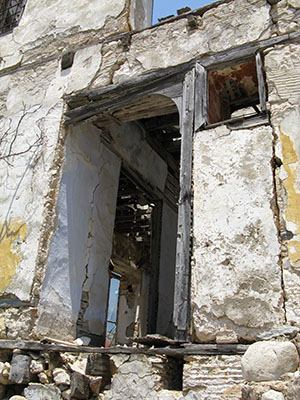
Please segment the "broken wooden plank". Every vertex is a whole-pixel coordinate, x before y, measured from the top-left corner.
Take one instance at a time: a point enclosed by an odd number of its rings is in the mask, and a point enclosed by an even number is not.
[[[181,142],[180,175],[180,189],[178,211],[178,223],[177,236],[176,259],[175,284],[173,321],[176,330],[175,339],[186,339],[187,332],[189,327],[189,298],[190,276],[190,242],[191,220],[191,193],[192,171],[193,126],[194,118],[194,96],[195,68],[187,73],[184,83],[181,120],[181,133],[182,137]]]

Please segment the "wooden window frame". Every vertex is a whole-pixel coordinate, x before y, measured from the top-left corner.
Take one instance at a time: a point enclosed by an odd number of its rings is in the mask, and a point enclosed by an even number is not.
[[[252,115],[239,117],[235,117],[213,123],[209,123],[208,112],[208,103],[209,99],[208,88],[209,88],[208,81],[208,73],[210,70],[222,67],[224,64],[213,63],[212,65],[202,65],[200,62],[196,63],[195,92],[195,132],[204,129],[210,129],[222,125],[227,124],[235,129],[269,123],[266,101],[267,101],[266,88],[263,69],[263,64],[261,52],[259,50],[254,53],[249,53],[246,58],[241,59],[237,58],[227,61],[225,65],[228,66],[237,64],[237,63],[249,60],[251,57],[255,58],[258,84],[258,93],[259,97],[260,113]]]

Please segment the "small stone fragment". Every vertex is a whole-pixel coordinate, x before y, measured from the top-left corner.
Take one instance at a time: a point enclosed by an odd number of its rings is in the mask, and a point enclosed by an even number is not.
[[[44,368],[43,364],[41,362],[34,360],[32,360],[30,366],[30,372],[33,374],[38,374],[42,372],[43,372]]]
[[[25,384],[30,382],[32,378],[32,374],[30,372],[31,357],[27,355],[16,353],[14,353],[11,363],[11,367],[9,376],[9,380],[15,383],[21,384]]]
[[[12,383],[9,379],[10,369],[11,367],[9,363],[8,362],[2,363],[4,362],[0,362],[0,384],[7,385]]]
[[[62,399],[61,394],[59,389],[53,386],[48,385],[36,384],[31,384],[26,388],[24,389],[24,393],[27,400],[60,400]]]
[[[66,370],[65,370],[62,368],[55,368],[53,371],[53,376],[54,382],[58,385],[70,385],[70,377]]]
[[[11,397],[10,396],[10,400],[28,400],[24,397],[25,396],[15,395]]]
[[[49,383],[49,379],[45,372],[42,372],[38,374],[38,376],[40,383],[44,384],[48,384]]]
[[[91,341],[91,339],[90,338],[86,336],[83,336],[78,338],[74,341],[77,345],[84,346],[88,346]]]
[[[269,391],[263,394],[262,395],[261,400],[284,400],[284,397],[282,393],[277,391],[271,390],[269,390]]]
[[[89,380],[86,376],[81,374],[77,372],[73,372],[71,376],[71,397],[74,397],[80,399],[87,399],[89,394]]]
[[[272,341],[268,342],[257,342],[249,346],[248,349],[242,358],[242,369],[244,378],[249,381],[263,381],[276,380],[286,373],[296,371],[299,364],[299,356],[296,348],[294,344],[290,342],[279,342]]]
[[[63,399],[70,400],[71,398],[71,389],[68,389],[64,391],[63,390],[62,395],[61,393]]]
[[[103,382],[103,378],[101,377],[94,377],[96,378],[91,378],[90,383],[90,388],[94,395],[98,395],[100,391]]]

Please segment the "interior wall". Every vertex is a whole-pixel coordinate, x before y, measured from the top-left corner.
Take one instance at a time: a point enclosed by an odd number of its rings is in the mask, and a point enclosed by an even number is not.
[[[97,129],[93,130],[89,124],[82,124],[71,131],[67,139],[65,160],[58,199],[57,214],[57,227],[51,241],[47,269],[42,289],[37,329],[39,334],[66,339],[76,335],[76,323],[81,301],[82,290],[89,291],[89,305],[84,316],[88,321],[90,332],[97,335],[104,335],[105,319],[108,285],[108,268],[111,252],[113,231],[120,166],[120,159],[108,150],[101,142]]]
[[[136,122],[129,122],[119,125],[113,122],[110,125],[110,132],[113,139],[113,145],[124,161],[128,163],[130,167],[141,174],[146,181],[150,182],[153,186],[158,188],[162,191],[164,191],[168,170],[166,162],[159,156],[145,140],[143,129]]]

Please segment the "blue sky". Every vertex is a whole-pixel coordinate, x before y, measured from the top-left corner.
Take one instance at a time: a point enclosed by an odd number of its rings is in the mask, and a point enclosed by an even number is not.
[[[189,6],[191,9],[195,9],[212,2],[213,1],[207,0],[154,0],[153,23],[156,23],[158,18],[164,17],[172,14],[177,15],[176,10],[182,8]]]

